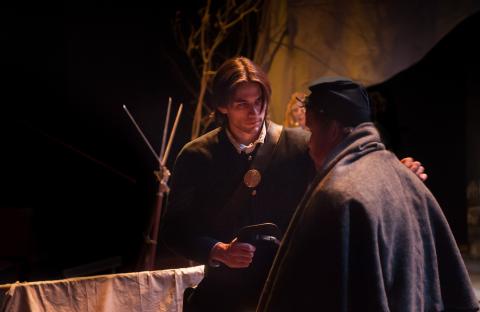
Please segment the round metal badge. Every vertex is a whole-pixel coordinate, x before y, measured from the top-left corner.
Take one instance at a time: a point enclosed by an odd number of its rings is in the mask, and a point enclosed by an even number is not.
[[[249,169],[245,174],[243,179],[246,186],[250,188],[255,188],[260,183],[261,179],[261,174],[258,170],[254,169]]]

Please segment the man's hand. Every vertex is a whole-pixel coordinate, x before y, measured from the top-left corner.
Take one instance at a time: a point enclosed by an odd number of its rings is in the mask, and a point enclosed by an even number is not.
[[[214,246],[211,252],[211,260],[224,263],[226,265],[231,268],[245,268],[249,266],[252,261],[254,255],[255,249],[253,245],[246,243],[238,243],[236,237],[233,241],[227,244],[225,243],[219,243]]]
[[[423,181],[427,181],[428,175],[424,173],[425,169],[420,162],[416,161],[412,158],[408,157],[401,160],[402,165],[403,164],[414,173]]]

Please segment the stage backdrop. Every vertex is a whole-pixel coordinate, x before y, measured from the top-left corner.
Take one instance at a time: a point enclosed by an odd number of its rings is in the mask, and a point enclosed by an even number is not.
[[[321,76],[343,76],[350,77],[363,83],[368,86],[382,82],[418,61],[447,33],[463,19],[480,9],[480,1],[470,0],[379,1],[365,0],[265,0],[262,21],[254,60],[266,69],[272,84],[273,92],[270,115],[275,122],[283,122],[285,107],[293,91],[306,91],[309,82]]]

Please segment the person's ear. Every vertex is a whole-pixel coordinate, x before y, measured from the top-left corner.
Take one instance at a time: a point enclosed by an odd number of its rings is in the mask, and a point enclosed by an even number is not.
[[[227,110],[226,106],[218,106],[217,109],[219,112],[225,115],[227,114]]]
[[[332,121],[329,128],[328,133],[329,142],[332,143],[337,141],[342,135],[342,128],[340,124],[336,121],[334,121],[336,120]]]

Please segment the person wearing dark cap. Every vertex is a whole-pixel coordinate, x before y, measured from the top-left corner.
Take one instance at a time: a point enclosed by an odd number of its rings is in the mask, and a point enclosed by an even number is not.
[[[478,311],[478,304],[460,254],[445,218],[436,200],[423,183],[392,154],[386,150],[375,127],[370,121],[368,96],[362,86],[346,78],[324,78],[313,83],[310,87],[311,93],[305,101],[307,125],[311,132],[309,148],[318,173],[307,190],[292,219],[266,282],[257,311]]]

